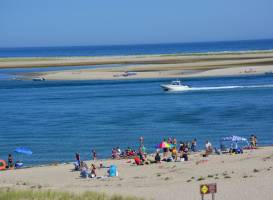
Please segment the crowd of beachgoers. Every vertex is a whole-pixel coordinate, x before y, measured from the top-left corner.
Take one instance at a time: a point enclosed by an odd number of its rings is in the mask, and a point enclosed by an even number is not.
[[[184,142],[180,141],[178,145],[177,138],[172,138],[164,139],[161,143],[156,146],[156,150],[154,154],[148,154],[145,147],[144,142],[144,138],[140,136],[139,141],[139,146],[138,150],[128,147],[122,151],[120,147],[116,147],[112,149],[111,159],[129,159],[134,160],[128,162],[137,165],[147,165],[155,163],[168,162],[187,162],[189,159],[189,155],[195,153],[200,152],[197,143],[197,139],[194,139],[190,142]],[[80,153],[75,153],[76,162],[74,163],[75,171],[80,171],[80,176],[86,178],[88,177],[93,178],[105,178],[103,177],[97,177],[96,168],[107,168],[107,175],[104,177],[111,177],[118,176],[117,166],[113,165],[109,166],[104,166],[101,160],[97,167],[94,162],[98,160],[97,153],[94,149],[91,151],[93,162],[90,167],[80,158]],[[257,138],[255,135],[251,135],[249,139],[248,145],[243,147],[238,145],[238,142],[231,142],[229,147],[224,146],[226,145],[221,144],[220,149],[214,148],[209,140],[205,141],[205,151],[202,151],[202,157],[204,158],[201,162],[207,162],[206,158],[211,154],[217,154],[219,155],[223,153],[238,154],[243,153],[243,148],[251,149],[255,149],[257,146]]]
[[[120,147],[112,148],[111,159],[133,159],[134,164],[139,165],[150,164],[154,163],[167,162],[174,162],[189,161],[189,154],[193,154],[199,151],[197,143],[197,139],[194,139],[190,142],[186,142],[180,141],[179,145],[176,138],[163,139],[161,143],[156,146],[156,151],[153,155],[153,159],[149,155],[146,150],[144,143],[144,137],[141,136],[139,139],[139,147],[136,151],[134,148],[128,147],[122,151]],[[102,162],[97,166],[93,163],[89,168],[87,165],[80,157],[80,153],[76,153],[75,157],[76,159],[75,166],[75,170],[81,171],[81,175],[85,177],[96,177],[96,171],[97,167],[102,168],[110,168],[107,172],[108,176],[117,176],[117,170],[115,165],[108,167],[103,166]],[[230,153],[234,154],[243,153],[243,147],[238,145],[238,142],[231,142],[229,148],[223,144],[221,144],[219,149],[213,147],[210,141],[207,140],[205,144],[205,152],[201,155],[205,158],[212,154]],[[15,164],[13,160],[12,154],[8,154],[7,165],[3,164],[2,168],[12,169],[16,168],[18,160]],[[247,146],[244,146],[244,148],[249,148],[253,149],[257,147],[257,138],[255,135],[251,135]],[[91,152],[93,161],[98,160],[97,153],[94,148]]]

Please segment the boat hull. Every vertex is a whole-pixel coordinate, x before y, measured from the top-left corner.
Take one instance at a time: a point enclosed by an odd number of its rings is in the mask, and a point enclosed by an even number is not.
[[[161,85],[161,88],[165,91],[186,91],[190,89],[190,87],[185,85],[171,85],[167,84],[165,85]]]

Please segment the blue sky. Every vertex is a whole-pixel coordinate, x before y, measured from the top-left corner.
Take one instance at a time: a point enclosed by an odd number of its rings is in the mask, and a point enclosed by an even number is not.
[[[273,38],[273,0],[267,0],[155,0],[0,0],[0,47],[37,46],[55,46],[88,45],[127,44],[160,43],[213,41],[236,40],[259,39]]]

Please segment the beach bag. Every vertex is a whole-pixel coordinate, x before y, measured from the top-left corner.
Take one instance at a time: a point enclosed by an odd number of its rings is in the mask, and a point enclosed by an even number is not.
[[[111,165],[109,169],[109,176],[112,177],[118,176],[117,169],[118,168],[114,165]]]
[[[134,160],[136,165],[141,165],[141,161],[139,157],[135,157]]]

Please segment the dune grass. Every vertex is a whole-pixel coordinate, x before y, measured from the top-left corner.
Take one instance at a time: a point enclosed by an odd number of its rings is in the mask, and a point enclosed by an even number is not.
[[[0,200],[140,200],[139,198],[133,197],[123,197],[119,195],[116,195],[110,196],[103,193],[91,192],[80,193],[80,194],[65,192],[60,192],[49,190],[33,190],[29,189],[25,190],[18,190],[7,188],[4,188],[0,189]]]

